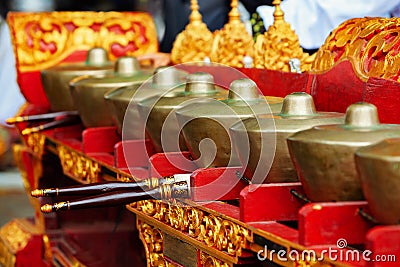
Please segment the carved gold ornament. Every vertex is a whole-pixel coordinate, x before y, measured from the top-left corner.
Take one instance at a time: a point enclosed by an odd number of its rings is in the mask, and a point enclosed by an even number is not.
[[[254,42],[252,36],[248,33],[246,28],[244,24],[240,21],[240,14],[238,10],[238,0],[231,0],[231,6],[232,8],[229,14],[229,20],[227,24],[225,24],[224,28],[220,30],[215,32],[215,36],[211,53],[211,61],[234,67],[244,67],[243,60],[245,56],[253,57],[253,50]]]
[[[191,12],[189,24],[185,28],[185,30],[178,34],[172,48],[171,53],[171,59],[174,64],[184,63],[187,62],[204,61],[205,57],[209,57],[211,51],[213,40],[213,35],[208,29],[206,24],[202,21],[202,17],[199,11],[199,6],[197,0],[191,0]]]
[[[207,213],[195,207],[185,205],[179,202],[175,201],[168,203],[156,200],[144,200],[132,204],[133,207],[147,215],[152,217],[202,242],[208,246],[227,253],[232,256],[240,256],[243,248],[247,248],[250,238],[250,234],[249,230],[242,226],[219,216]]]
[[[118,181],[127,182],[132,182],[136,180],[133,177],[128,174],[120,173],[121,172],[117,173],[117,179]]]
[[[149,53],[153,53],[158,51],[158,44],[155,26],[150,15],[145,13],[135,12],[42,12],[35,13],[10,12],[6,20],[10,26],[13,44],[15,51],[17,67],[20,72],[41,70],[53,66],[60,62],[75,51],[86,51],[94,47],[102,47],[109,51],[110,60],[122,55],[134,56]]]
[[[64,146],[58,146],[57,149],[63,171],[64,174],[68,176],[79,180],[84,183],[91,183],[98,182],[101,169],[101,167],[98,162],[92,160],[77,152],[67,148]]]
[[[14,267],[16,262],[16,258],[14,254],[10,252],[6,243],[4,243],[4,240],[0,238],[0,266],[9,267]]]
[[[230,267],[231,265],[215,258],[202,251],[200,253],[200,260],[203,267]]]
[[[346,59],[352,62],[356,74],[365,81],[370,77],[378,77],[391,80],[400,81],[400,56],[399,52],[400,40],[400,18],[395,17],[393,18],[360,18],[347,20],[336,28],[330,35],[318,51],[312,67],[313,71],[317,72],[329,70],[337,63]]]
[[[0,234],[1,238],[5,240],[11,247],[11,249],[15,252],[16,252],[24,248],[27,244],[30,239],[31,239],[32,235],[19,227],[18,223],[14,222],[16,221],[11,221],[2,228],[0,230]]]
[[[300,45],[298,37],[294,31],[291,28],[290,24],[284,20],[284,14],[280,7],[281,0],[274,0],[272,5],[275,5],[274,22],[263,35],[258,35],[255,46],[255,54],[254,63],[256,68],[264,68],[274,70],[278,70],[286,72],[290,71],[289,59],[298,58],[301,63],[300,67],[302,72],[307,71],[311,68],[311,64],[315,56],[309,56],[309,53],[304,53]]]
[[[147,261],[147,266],[150,267],[154,266],[155,267],[169,267],[169,263],[164,259],[163,250],[163,236],[162,232],[158,229],[150,225],[139,220],[137,220],[137,227],[139,232],[139,236],[143,243],[145,249]]]
[[[38,133],[31,133],[33,134],[29,134],[26,140],[26,144],[35,154],[39,159],[41,159],[44,151],[45,142],[46,138],[45,135]]]

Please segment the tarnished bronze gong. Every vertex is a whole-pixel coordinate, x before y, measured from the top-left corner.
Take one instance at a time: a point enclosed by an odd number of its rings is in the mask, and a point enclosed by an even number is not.
[[[241,162],[245,169],[244,175],[255,183],[284,182],[290,182],[298,180],[293,164],[292,164],[287,146],[287,138],[291,135],[299,131],[307,129],[317,125],[330,124],[342,124],[344,121],[344,114],[331,112],[317,112],[312,97],[308,94],[301,92],[298,92],[287,95],[284,99],[282,108],[280,112],[269,115],[262,115],[244,120],[243,123],[237,123],[230,128],[234,139],[234,143]],[[276,145],[275,149],[268,144],[275,135],[276,137]],[[249,148],[245,147],[243,141],[245,138],[249,138]],[[265,165],[272,162],[270,170]]]
[[[387,139],[377,144],[359,149],[355,154],[355,161],[361,182],[364,195],[368,202],[369,208],[373,216],[379,223],[386,224],[400,224],[400,138],[394,138],[392,139]]]
[[[70,83],[70,87],[72,94],[74,103],[77,108],[83,124],[86,127],[93,127],[112,126],[113,122],[110,110],[107,102],[104,98],[105,93],[111,90],[119,87],[136,85],[142,83],[151,77],[152,73],[147,71],[145,72],[141,70],[138,60],[133,57],[121,57],[116,61],[114,73],[109,75],[98,77],[90,77],[84,76],[73,79]]]
[[[400,137],[400,125],[384,124],[380,124],[376,107],[368,103],[356,103],[349,106],[346,112],[345,124],[316,126],[311,129],[299,132],[289,137],[288,142],[289,151],[299,178],[303,185],[306,194],[311,201],[345,201],[360,200],[364,199],[359,178],[357,174],[354,158],[354,153],[360,148],[377,143],[387,138]]]
[[[196,72],[187,76],[186,85],[181,87],[182,92],[173,92],[167,95],[151,97],[139,102],[139,111],[142,119],[145,120],[146,129],[153,143],[154,147],[157,152],[169,152],[178,149],[183,151],[187,150],[183,137],[180,133],[179,129],[179,125],[174,114],[175,110],[186,104],[201,101],[207,98],[220,99],[225,99],[229,91],[219,87],[214,84],[214,79],[212,75],[204,72]],[[165,144],[171,147],[165,151],[165,147],[162,145],[162,132],[164,132],[164,138],[169,139],[163,141],[164,145]],[[168,123],[164,123],[168,116],[169,120]]]
[[[281,110],[283,99],[278,97],[265,97],[259,94],[258,89],[254,81],[247,78],[243,78],[233,81],[230,85],[228,97],[223,100],[205,101],[198,103],[193,103],[176,110],[176,115],[181,128],[188,148],[194,160],[199,168],[212,167],[240,166],[240,162],[237,153],[232,150],[232,144],[229,129],[233,124],[243,119],[262,114],[268,114]]]
[[[77,63],[64,63],[41,71],[41,77],[45,94],[49,100],[51,111],[65,111],[76,110],[73,101],[69,87],[69,82],[73,79],[85,75],[89,76],[96,75],[94,76],[112,74],[113,70],[113,63],[108,60],[107,51],[102,48],[94,48],[88,51],[87,57],[85,62]]]
[[[166,93],[170,90],[172,90],[177,86],[184,82],[188,73],[173,67],[160,67],[156,69],[151,81],[148,81],[143,84],[136,84],[115,89],[108,92],[103,97],[110,102],[110,108],[112,117],[114,122],[117,127],[119,133],[122,134],[124,126],[124,139],[142,139],[144,136],[144,125],[140,117],[137,105],[142,100],[149,97]]]

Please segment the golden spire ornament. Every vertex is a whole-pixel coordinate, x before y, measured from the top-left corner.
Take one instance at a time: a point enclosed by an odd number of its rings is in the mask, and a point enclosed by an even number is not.
[[[296,58],[300,60],[300,68],[302,72],[310,70],[314,57],[309,55],[308,53],[304,53],[300,45],[298,37],[294,31],[291,28],[290,24],[284,20],[284,14],[280,6],[282,0],[274,0],[273,3],[275,7],[274,15],[274,22],[263,35],[259,35],[256,41],[255,48],[255,54],[254,63],[256,68],[264,68],[274,70],[278,70],[287,72],[291,71],[290,62],[291,60]]]
[[[185,28],[185,30],[180,33],[175,40],[171,53],[171,59],[174,64],[189,62],[200,61],[204,61],[205,58],[210,56],[210,54],[213,42],[213,34],[209,30],[206,25],[202,20],[202,17],[199,11],[199,6],[197,0],[191,0],[191,14],[189,18],[189,24]]]
[[[238,8],[238,0],[231,0],[231,6],[232,8],[229,14],[229,20],[227,24],[225,24],[224,28],[219,31],[216,31],[211,55],[211,61],[216,62],[234,67],[244,67],[244,59],[249,57],[253,57],[253,52],[254,42],[252,37],[247,31],[245,25],[241,22],[240,18],[240,14]]]

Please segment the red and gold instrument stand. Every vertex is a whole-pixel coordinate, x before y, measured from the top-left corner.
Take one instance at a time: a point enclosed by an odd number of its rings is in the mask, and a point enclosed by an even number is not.
[[[366,202],[319,203],[308,203],[302,198],[303,192],[300,183],[262,185],[258,187],[239,182],[232,190],[217,201],[208,201],[209,196],[200,190],[196,191],[196,187],[218,177],[222,173],[234,180],[240,168],[196,169],[191,175],[193,192],[191,200],[173,200],[169,201],[151,200],[140,201],[127,206],[128,213],[119,208],[108,208],[61,212],[49,215],[41,214],[38,209],[34,220],[18,219],[12,221],[0,230],[2,243],[2,263],[10,266],[21,264],[31,258],[30,266],[38,266],[60,264],[64,266],[121,266],[122,254],[131,263],[144,264],[146,258],[148,266],[204,266],[269,265],[267,259],[281,266],[397,266],[395,261],[400,255],[400,226],[377,226],[368,219],[368,206]],[[20,167],[30,190],[39,187],[48,187],[80,183],[119,180],[133,180],[132,174],[117,166],[121,142],[117,137],[112,145],[110,133],[117,132],[113,127],[87,129],[82,132],[79,125],[62,130],[56,129],[30,136],[26,146],[16,147],[15,152],[21,163]],[[151,174],[168,175],[181,172],[169,163],[165,154],[153,154],[147,164],[135,166],[145,178]],[[387,258],[386,262],[366,261],[362,257],[362,252],[369,250],[368,259],[378,256]],[[316,253],[296,260],[289,259],[289,255],[302,255],[303,251]],[[323,251],[333,251],[332,259],[320,257]],[[222,178],[220,187],[216,184],[215,191],[224,190],[225,182]],[[345,240],[347,247],[338,247],[337,240]],[[344,258],[354,253],[360,258]],[[19,233],[11,237],[5,233]],[[108,255],[102,259],[95,258],[102,255]],[[177,153],[167,157],[178,157]]]
[[[263,185],[252,191],[254,185],[246,185],[241,181],[217,201],[209,201],[209,192],[201,191],[200,187],[224,173],[227,179],[215,186],[215,191],[223,190],[226,180],[237,181],[239,168],[196,169],[192,166],[191,180],[193,188],[192,199],[166,201],[150,200],[133,203],[125,207],[104,208],[61,212],[49,215],[40,213],[41,201],[51,202],[51,199],[31,199],[36,212],[34,219],[15,219],[0,229],[0,264],[7,266],[247,266],[356,266],[370,267],[397,266],[400,259],[400,226],[376,226],[369,218],[367,202],[307,203],[302,196],[302,189],[300,183]],[[24,144],[13,149],[27,192],[37,188],[60,187],[74,184],[116,180],[127,181],[137,178],[169,175],[182,172],[167,162],[165,154],[153,154],[150,143],[146,143],[149,155],[139,149],[142,145],[134,141],[122,142],[114,127],[84,129],[80,124],[31,134],[24,136]],[[29,103],[22,115],[40,114],[48,111],[48,103],[43,93],[39,77],[40,70],[60,62],[82,60],[84,52],[105,36],[114,37],[104,42],[115,57],[125,54],[135,55],[137,44],[118,42],[139,33],[144,44],[143,53],[157,50],[154,32],[147,35],[146,16],[126,23],[128,17],[117,14],[67,12],[43,15],[15,14],[9,17],[17,59],[18,80],[22,90]],[[376,105],[382,122],[400,123],[397,113],[400,104],[392,99],[400,99],[400,85],[397,81],[397,73],[387,77],[376,71],[385,58],[375,59],[372,52],[363,57],[364,50],[347,51],[342,44],[369,37],[373,34],[342,40],[347,28],[343,27],[337,30],[321,51],[319,59],[320,71],[301,74],[259,69],[239,69],[254,80],[265,95],[282,97],[293,91],[305,91],[313,96],[318,110],[344,112],[348,105],[358,101],[366,101]],[[371,73],[363,71],[352,62],[341,57],[347,54],[369,60]],[[217,81],[226,78],[217,67],[203,67],[191,66],[188,71],[204,70],[213,74]],[[343,254],[357,255],[370,250],[369,261],[363,259],[343,258]],[[388,44],[397,38],[386,39],[384,33],[388,24],[373,28]],[[93,37],[92,39],[79,38],[77,29]],[[330,249],[337,251],[332,259],[322,252]],[[137,154],[122,153],[122,144]],[[21,131],[31,125],[18,122],[17,127]],[[291,259],[289,255],[301,255],[304,251],[308,257]],[[378,261],[375,256],[386,256],[386,260]],[[128,167],[125,156],[132,162]],[[359,27],[356,22],[348,27]]]

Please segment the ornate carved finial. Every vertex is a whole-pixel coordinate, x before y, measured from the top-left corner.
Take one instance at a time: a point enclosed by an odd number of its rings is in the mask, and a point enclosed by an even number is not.
[[[198,2],[197,0],[191,0],[191,10],[192,10],[191,14],[189,18],[190,18],[190,23],[194,23],[198,22],[201,23],[202,21],[202,16],[199,11],[199,7]]]
[[[34,197],[40,197],[44,196],[44,194],[43,190],[39,189],[34,189],[36,190],[31,191],[31,196]]]
[[[274,15],[274,22],[263,35],[259,35],[256,41],[255,48],[255,68],[264,68],[289,72],[290,70],[290,61],[292,58],[296,58],[300,59],[301,65],[301,71],[306,71],[310,70],[314,57],[309,55],[308,53],[304,53],[300,45],[298,37],[289,24],[284,19],[284,12],[280,9],[281,0],[274,0],[273,3],[275,7]]]
[[[199,6],[197,0],[191,0],[191,10],[190,21],[185,30],[180,33],[177,37],[173,45],[171,53],[171,59],[174,64],[197,61],[203,61],[205,57],[208,57],[211,51],[213,40],[213,34],[210,32],[205,23],[202,22],[202,17],[199,11]]]
[[[46,205],[41,206],[41,208],[40,208],[43,213],[50,213],[54,210],[53,209],[52,205],[48,204],[44,204]]]
[[[236,22],[240,22],[240,13],[238,9],[238,0],[232,0],[231,3],[231,8],[232,8],[228,15],[229,17],[229,22],[232,23]]]
[[[280,7],[281,1],[282,0],[274,0],[272,4],[275,6],[275,10],[273,15],[274,17],[274,23],[277,23],[281,21],[284,21],[284,14]]]
[[[232,8],[229,14],[229,21],[222,30],[216,32],[213,46],[211,54],[211,61],[235,67],[244,67],[243,58],[247,56],[253,57],[253,50],[254,42],[252,37],[247,31],[245,25],[241,22],[240,18],[240,14],[238,10],[238,0],[231,0],[231,6]]]

